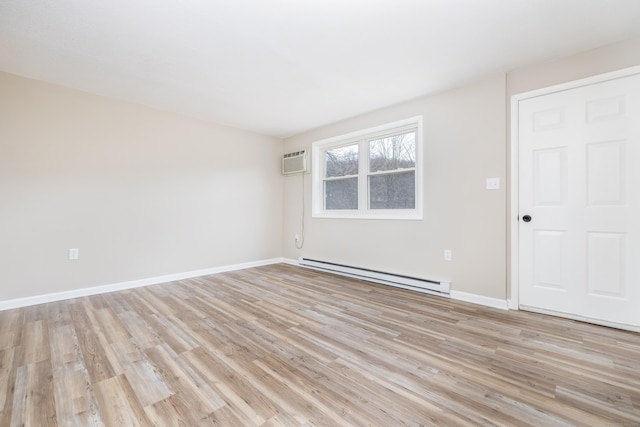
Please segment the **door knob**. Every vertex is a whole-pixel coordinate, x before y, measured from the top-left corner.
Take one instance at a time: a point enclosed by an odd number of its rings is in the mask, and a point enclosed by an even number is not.
[[[527,223],[531,221],[532,219],[533,218],[529,215],[524,215],[522,218],[524,222],[528,222]]]

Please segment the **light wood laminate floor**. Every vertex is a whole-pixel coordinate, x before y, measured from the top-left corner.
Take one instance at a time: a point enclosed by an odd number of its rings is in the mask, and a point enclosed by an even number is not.
[[[512,426],[640,426],[640,334],[525,312],[503,311],[281,264],[0,312],[0,426],[146,426],[151,425],[170,426],[344,426],[499,425]]]

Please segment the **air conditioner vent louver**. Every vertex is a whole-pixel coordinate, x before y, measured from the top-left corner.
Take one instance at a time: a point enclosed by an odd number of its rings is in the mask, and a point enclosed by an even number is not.
[[[301,150],[303,151],[299,151],[285,154],[282,160],[282,173],[286,175],[287,174],[301,173],[306,171],[306,150]]]

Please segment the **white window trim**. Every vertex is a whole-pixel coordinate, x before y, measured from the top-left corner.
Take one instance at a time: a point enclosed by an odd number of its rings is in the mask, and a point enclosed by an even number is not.
[[[388,219],[423,220],[423,192],[422,188],[423,178],[423,132],[422,127],[423,119],[421,115],[410,118],[314,142],[312,146],[312,217],[320,218],[373,219]],[[328,149],[357,144],[366,138],[381,136],[386,133],[394,133],[406,127],[416,127],[415,204],[415,209],[368,209],[368,179],[358,179],[358,210],[324,210],[324,192],[323,188],[324,174],[323,153]],[[368,150],[359,150],[359,162],[360,168],[368,164]],[[368,174],[360,172],[358,176],[365,176],[383,173],[394,173],[387,171]]]

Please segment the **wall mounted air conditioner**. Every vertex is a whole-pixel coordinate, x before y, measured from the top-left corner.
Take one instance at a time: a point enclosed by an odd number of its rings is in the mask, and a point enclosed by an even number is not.
[[[284,175],[297,173],[306,172],[307,168],[306,167],[306,150],[299,151],[285,154],[282,160],[282,173]]]

